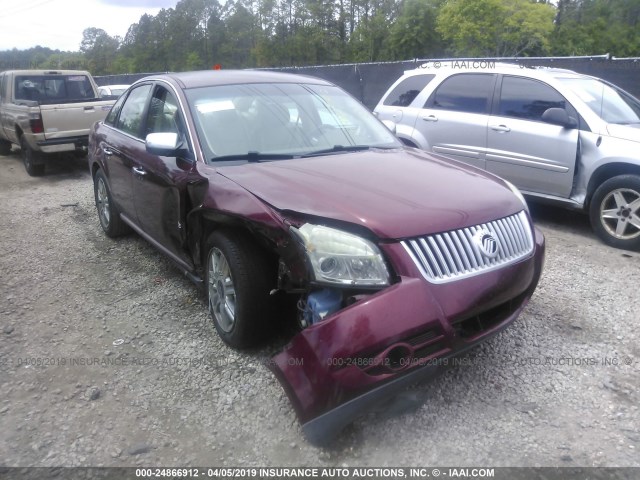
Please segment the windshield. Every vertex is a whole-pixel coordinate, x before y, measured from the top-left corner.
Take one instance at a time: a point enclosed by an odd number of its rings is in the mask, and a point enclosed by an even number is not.
[[[394,135],[360,104],[338,87],[333,86],[302,84],[276,84],[275,83],[215,86],[192,89],[186,92],[204,152],[210,161],[246,158],[275,160],[281,154],[283,159],[323,152],[328,154],[339,151],[355,151],[369,147],[386,148],[397,148],[401,145]]]
[[[585,102],[589,108],[601,118],[608,123],[623,124],[636,124],[640,123],[640,101],[629,94],[618,88],[595,79],[587,78],[559,78],[559,80],[569,86],[579,98]]]

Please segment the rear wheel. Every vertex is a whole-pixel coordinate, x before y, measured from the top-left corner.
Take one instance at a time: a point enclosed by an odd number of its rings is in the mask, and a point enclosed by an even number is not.
[[[110,237],[115,237],[123,235],[129,232],[129,228],[120,217],[119,211],[113,202],[106,178],[101,170],[97,170],[94,179],[94,194],[96,207],[102,229]]]
[[[620,175],[606,181],[598,187],[593,196],[590,206],[590,218],[593,229],[604,242],[614,247],[629,250],[640,249],[640,176],[634,175]]]
[[[214,326],[224,342],[235,348],[244,348],[254,346],[263,341],[270,328],[274,328],[271,321],[274,309],[274,298],[269,294],[276,277],[276,273],[264,251],[245,233],[233,230],[215,231],[207,240],[206,285],[209,308]]]
[[[11,142],[4,140],[0,140],[0,155],[8,155],[11,151],[12,146]]]
[[[28,144],[28,143],[23,136],[21,139],[21,147],[22,157],[25,168],[27,172],[30,176],[40,176],[44,174],[45,169],[44,160],[40,152],[35,152]]]

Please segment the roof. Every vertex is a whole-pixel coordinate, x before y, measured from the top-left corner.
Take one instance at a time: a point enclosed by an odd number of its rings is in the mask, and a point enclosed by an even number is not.
[[[233,84],[262,83],[304,83],[326,85],[333,85],[325,80],[310,76],[268,71],[246,70],[208,70],[204,71],[198,71],[174,73],[168,73],[146,77],[139,81],[160,79],[171,80],[178,84],[184,89]]]

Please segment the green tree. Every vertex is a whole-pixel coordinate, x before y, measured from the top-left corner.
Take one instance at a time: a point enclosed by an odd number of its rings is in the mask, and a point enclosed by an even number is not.
[[[555,55],[591,55],[600,53],[610,53],[616,56],[638,56],[640,52],[640,0],[613,1],[605,0],[559,0],[555,22],[555,27],[551,37],[552,51]]]
[[[459,56],[485,56],[506,57],[524,55],[541,55],[549,50],[549,38],[553,30],[554,8],[551,4],[533,2],[529,0],[449,0],[440,9],[437,20],[437,30],[445,41],[449,42],[452,53]]]
[[[83,38],[80,46],[80,50],[84,55],[89,70],[95,75],[103,75],[112,73],[112,65],[115,60],[118,48],[120,43],[119,39],[108,35],[103,29],[95,28],[88,28],[83,31]]]
[[[227,3],[228,7],[223,38],[223,43],[220,47],[220,52],[221,64],[225,65],[225,68],[232,68],[251,67],[255,66],[254,50],[257,45],[257,18],[238,0],[235,4]]]
[[[436,30],[436,18],[442,0],[405,0],[401,5],[399,17],[391,27],[389,32],[388,47],[393,59],[403,59],[435,57],[442,54],[443,45],[440,37]]]

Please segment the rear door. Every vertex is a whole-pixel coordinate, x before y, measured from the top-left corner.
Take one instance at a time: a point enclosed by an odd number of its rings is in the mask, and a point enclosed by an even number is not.
[[[428,150],[448,156],[480,168],[485,168],[485,154],[487,143],[487,126],[489,110],[495,86],[496,75],[489,73],[462,73],[449,76],[437,87],[426,102],[416,121],[415,128],[428,142]]]
[[[546,123],[541,120],[542,114],[549,108],[564,108],[571,117],[578,119],[578,114],[570,103],[556,90],[544,82],[519,76],[504,76],[501,81],[500,94],[494,106],[494,114],[489,118],[488,133],[488,148],[486,158],[486,169],[510,181],[524,191],[568,198],[571,192],[577,154],[579,134],[579,128],[567,128]]]
[[[136,165],[136,160],[145,150],[142,128],[147,101],[152,88],[152,84],[144,84],[132,89],[126,99],[119,100],[104,123],[110,126],[101,126],[101,129],[107,130],[105,134],[99,136],[99,146],[110,186],[113,199],[121,212],[133,223],[137,223],[134,201],[133,170]]]

